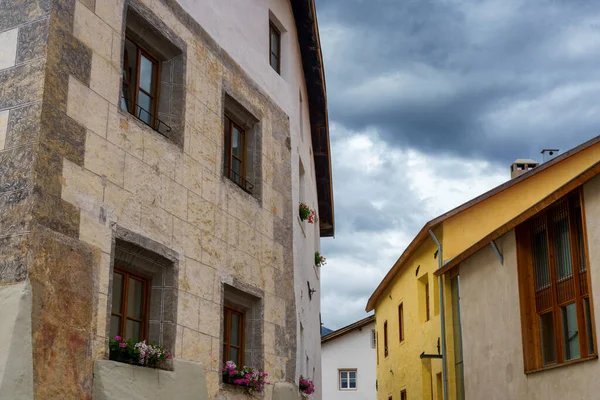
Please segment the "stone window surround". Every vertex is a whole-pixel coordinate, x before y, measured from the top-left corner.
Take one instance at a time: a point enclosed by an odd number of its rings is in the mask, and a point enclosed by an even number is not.
[[[226,117],[230,119],[244,129],[247,136],[246,141],[246,175],[244,178],[253,185],[252,193],[250,194],[238,188],[243,193],[256,199],[262,206],[262,137],[263,125],[261,121],[261,114],[247,101],[240,95],[236,93],[228,82],[224,80],[223,84],[222,101],[222,126],[226,127]],[[228,177],[228,171],[226,171],[228,150],[225,144],[225,127],[222,134],[223,146],[223,177],[225,181],[229,181],[237,187]]]
[[[148,339],[149,343],[156,342],[165,346],[170,352],[174,352],[175,348],[177,321],[178,287],[179,260],[176,252],[163,245],[112,223],[112,232],[111,261],[110,267],[105,338],[110,336],[110,320],[112,304],[112,283],[115,266],[115,260],[120,261],[119,266],[144,275],[152,279],[149,312],[149,330]],[[108,346],[106,346],[105,357],[108,358]],[[137,264],[141,261],[143,265]]]
[[[244,326],[244,365],[251,366],[260,369],[264,369],[264,293],[262,290],[234,279],[235,280],[221,283],[221,303],[220,301],[221,316],[220,342],[223,343],[224,339],[223,335],[225,321],[224,310],[225,305],[245,311]],[[228,360],[221,360],[220,366]],[[223,357],[222,350],[219,358]]]
[[[185,95],[187,48],[185,41],[178,36],[157,16],[146,6],[138,0],[126,0],[124,5],[123,12],[120,57],[121,71],[123,67],[123,56],[126,35],[134,35],[144,47],[160,59],[158,93],[158,118],[171,127],[171,132],[166,134],[169,140],[173,142],[182,149],[184,145],[185,117]],[[118,111],[120,115],[125,116],[153,134],[157,134],[154,130],[125,110],[121,109],[121,91],[123,79],[121,75],[119,88]],[[137,34],[128,28],[127,17],[130,11],[133,16],[133,20],[138,26],[134,29],[141,32]],[[140,33],[144,36],[145,40],[141,38]]]

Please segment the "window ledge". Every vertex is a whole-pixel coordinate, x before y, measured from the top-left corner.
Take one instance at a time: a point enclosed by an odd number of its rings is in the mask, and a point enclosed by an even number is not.
[[[526,375],[537,373],[545,371],[577,364],[584,362],[598,359],[598,355],[593,355],[595,356],[591,356],[568,361],[560,364],[556,364],[541,368],[528,371],[524,371]]]
[[[183,153],[183,146],[178,143],[171,138],[159,132],[138,118],[127,111],[123,110],[120,106],[116,106],[120,117],[125,117],[130,121],[136,124],[141,129],[146,132],[150,134],[156,135],[171,145],[176,146]]]

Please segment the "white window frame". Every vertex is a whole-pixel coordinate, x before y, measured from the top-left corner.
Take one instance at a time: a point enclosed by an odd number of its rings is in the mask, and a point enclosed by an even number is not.
[[[358,387],[358,373],[357,369],[342,369],[338,370],[338,385],[339,391],[356,391]],[[355,386],[354,388],[350,388],[350,375],[348,375],[352,372],[356,373],[355,374]],[[343,386],[342,388],[342,376],[343,374],[347,374],[347,381],[348,387],[344,388]]]
[[[372,349],[376,349],[377,342],[376,341],[376,330],[374,329],[372,330],[371,331],[371,347]]]

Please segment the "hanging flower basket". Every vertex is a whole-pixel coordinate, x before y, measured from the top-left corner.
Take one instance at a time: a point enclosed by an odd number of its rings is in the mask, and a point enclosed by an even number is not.
[[[311,380],[300,375],[299,380],[299,390],[303,397],[310,397],[310,395],[314,393],[315,390],[314,386],[314,382]]]
[[[302,222],[303,221],[308,221],[308,223],[314,223],[315,215],[315,210],[310,209],[310,207],[304,203],[301,202],[299,205],[299,216]]]
[[[315,252],[315,265],[318,267],[320,267],[326,264],[326,258],[320,255],[319,251]]]

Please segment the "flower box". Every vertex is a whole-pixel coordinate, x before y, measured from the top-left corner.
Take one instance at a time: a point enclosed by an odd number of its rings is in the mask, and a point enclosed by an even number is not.
[[[163,346],[155,344],[146,344],[145,341],[139,342],[135,342],[132,338],[126,341],[119,336],[110,339],[109,344],[110,353],[109,354],[109,359],[114,361],[137,365],[152,368],[159,368],[173,357],[167,350],[165,350]]]

